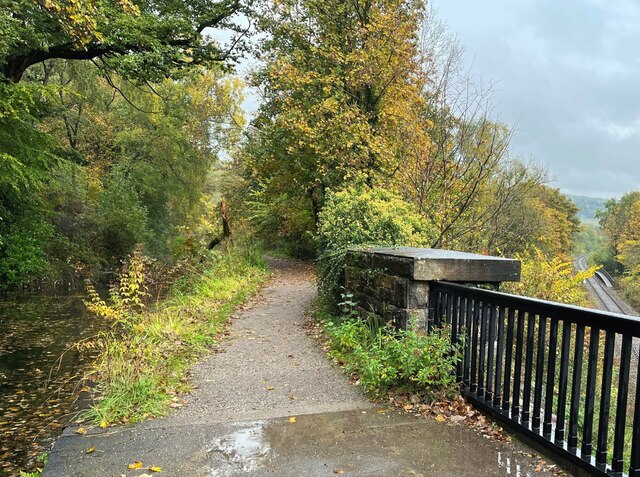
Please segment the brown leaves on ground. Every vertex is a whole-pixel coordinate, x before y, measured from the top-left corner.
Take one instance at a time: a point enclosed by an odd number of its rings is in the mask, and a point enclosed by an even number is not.
[[[435,400],[428,403],[424,401],[423,397],[417,394],[390,393],[389,400],[392,405],[406,412],[418,414],[434,418],[438,422],[458,423],[463,422],[469,425],[485,437],[494,440],[506,442],[511,442],[511,437],[506,434],[502,428],[496,425],[493,421],[482,414],[470,404],[461,396],[451,400],[447,399]]]
[[[315,320],[311,313],[307,313],[304,317],[303,325],[302,326],[308,336],[326,346],[326,340],[323,331],[323,325],[319,321]]]
[[[436,400],[426,403],[424,397],[414,393],[397,393],[391,392],[389,396],[389,403],[398,409],[408,413],[421,415],[433,418],[438,422],[454,425],[464,422],[488,439],[503,442],[511,442],[511,438],[501,427],[497,425],[489,418],[485,416],[459,395],[454,399],[444,399]],[[567,476],[566,472],[558,466],[547,462],[535,454],[527,452],[519,451],[522,456],[535,462],[534,472],[551,474],[559,476]],[[383,414],[388,411],[381,409],[376,412]]]

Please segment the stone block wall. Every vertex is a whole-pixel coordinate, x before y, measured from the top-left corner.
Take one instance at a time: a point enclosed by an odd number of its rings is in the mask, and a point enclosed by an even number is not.
[[[520,274],[520,265],[518,261],[495,257],[440,250],[399,247],[395,248],[372,248],[349,252],[345,272],[345,285],[347,292],[352,294],[362,316],[374,316],[384,322],[392,321],[396,327],[406,329],[411,324],[415,324],[418,329],[426,329],[429,311],[429,283],[438,280],[467,283],[498,284],[503,281],[518,281]]]

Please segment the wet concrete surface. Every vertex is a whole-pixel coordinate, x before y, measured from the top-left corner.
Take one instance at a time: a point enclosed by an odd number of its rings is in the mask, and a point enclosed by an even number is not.
[[[229,336],[219,350],[194,368],[195,391],[185,399],[185,406],[169,417],[148,421],[135,426],[92,430],[83,437],[69,427],[55,444],[42,477],[135,476],[153,473],[147,467],[161,467],[163,476],[198,476],[217,477],[250,476],[460,476],[464,477],[548,475],[543,471],[534,473],[538,462],[523,444],[490,441],[465,424],[441,423],[431,419],[385,411],[381,413],[341,371],[332,365],[318,345],[306,333],[304,323],[315,300],[315,287],[312,270],[297,262],[283,261],[271,263],[278,275],[252,304],[235,315]],[[127,466],[137,461],[143,462],[142,469],[128,471]]]
[[[219,477],[244,476],[279,476],[284,477],[345,475],[356,477],[393,476],[487,477],[492,476],[543,476],[548,474],[537,469],[540,461],[523,444],[498,442],[486,439],[463,423],[438,422],[432,419],[393,412],[379,413],[373,409],[366,411],[359,410],[193,426],[153,427],[145,424],[132,428],[81,436],[69,433],[58,442],[50,458],[59,464],[46,469],[42,477],[65,476],[74,477],[103,476],[138,476],[149,471],[143,469],[149,466],[162,466],[162,475],[170,476]],[[127,464],[140,460],[144,467],[138,471],[127,470]],[[85,453],[89,447],[96,447],[92,454]]]

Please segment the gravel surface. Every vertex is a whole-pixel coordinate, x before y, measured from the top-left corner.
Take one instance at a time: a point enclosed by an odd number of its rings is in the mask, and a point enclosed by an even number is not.
[[[237,313],[220,348],[193,370],[196,389],[172,416],[148,421],[133,426],[91,430],[85,435],[79,435],[69,427],[55,444],[42,477],[141,476],[148,473],[147,466],[161,467],[164,476],[227,477],[245,476],[312,477],[342,475],[355,477],[401,476],[432,477],[553,476],[544,467],[542,459],[519,442],[506,443],[488,440],[463,423],[444,423],[374,407],[327,358],[303,327],[315,300],[314,272],[310,266],[300,262],[273,259],[271,264],[276,276],[259,296]],[[128,470],[127,465],[140,461],[140,469]]]
[[[229,334],[218,351],[196,366],[193,371],[197,388],[187,399],[185,406],[170,418],[182,422],[188,421],[217,422],[240,419],[278,417],[291,415],[367,408],[371,406],[360,390],[349,383],[346,377],[327,360],[323,352],[306,334],[304,325],[312,309],[316,295],[314,271],[308,264],[299,261],[271,259],[270,264],[275,273],[273,280],[245,309],[238,312],[233,319]]]

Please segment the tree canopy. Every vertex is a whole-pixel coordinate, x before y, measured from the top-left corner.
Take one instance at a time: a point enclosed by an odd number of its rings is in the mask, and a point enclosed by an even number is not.
[[[3,0],[0,12],[0,35],[4,39],[0,48],[0,72],[7,81],[19,82],[28,68],[43,61],[55,59],[82,60],[100,59],[124,76],[156,81],[165,77],[178,75],[194,65],[211,65],[229,58],[231,51],[224,51],[218,43],[203,33],[205,29],[219,27],[239,29],[230,22],[230,17],[244,9],[245,5],[239,0],[201,0],[185,2],[169,0],[151,1],[123,0]]]
[[[261,47],[260,54],[264,65],[255,76],[255,85],[260,88],[264,98],[242,157],[244,173],[267,201],[289,206],[279,208],[283,230],[292,238],[313,230],[324,201],[325,190],[338,188],[343,184],[362,179],[370,186],[384,186],[395,172],[402,157],[414,148],[428,147],[429,139],[419,131],[422,76],[417,59],[417,29],[421,16],[422,2],[399,0],[356,1],[352,2],[309,0],[302,1],[278,0],[260,17],[259,26],[268,38]]]

